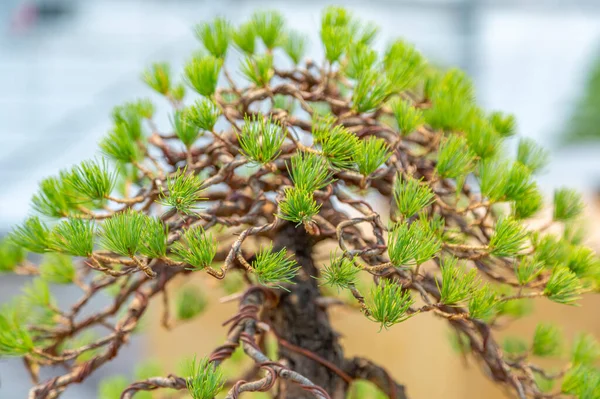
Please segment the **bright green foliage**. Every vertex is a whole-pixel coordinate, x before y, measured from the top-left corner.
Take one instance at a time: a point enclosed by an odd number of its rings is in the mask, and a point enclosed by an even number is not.
[[[515,273],[517,277],[519,284],[524,286],[533,281],[543,270],[544,264],[535,258],[529,257],[524,257],[519,263],[515,263]]]
[[[40,278],[35,278],[32,280],[23,287],[23,293],[26,304],[31,306],[38,307],[49,307],[51,304],[54,305],[54,298],[51,293],[48,285],[45,280],[43,280]]]
[[[199,315],[205,310],[208,303],[205,295],[198,287],[192,286],[186,286],[178,291],[176,301],[176,316],[178,320],[189,320],[194,318]]]
[[[424,123],[424,119],[422,111],[414,107],[407,101],[400,98],[394,98],[390,103],[391,108],[397,123],[399,132],[405,136],[410,134],[416,130],[420,126]]]
[[[189,377],[187,379],[187,389],[193,399],[213,399],[217,393],[221,390],[224,384],[224,378],[220,369],[214,365],[206,358],[198,359],[194,358],[188,365],[186,369],[186,373]]]
[[[330,162],[335,168],[344,169],[350,168],[353,164],[353,159],[358,143],[358,137],[340,125],[337,125],[330,130],[328,135],[325,136],[321,141],[322,153]]]
[[[321,143],[328,137],[329,137],[334,127],[336,121],[336,117],[332,115],[327,111],[323,114],[316,112],[313,114],[311,132],[313,139],[316,143]]]
[[[542,209],[544,199],[536,183],[530,183],[526,191],[518,200],[514,201],[512,209],[514,218],[517,219],[525,219],[533,216]]]
[[[558,303],[567,304],[573,304],[580,299],[580,295],[582,292],[582,286],[577,276],[566,267],[555,267],[544,290],[544,294],[551,300]]]
[[[390,82],[393,91],[398,92],[413,88],[418,81],[424,70],[426,63],[421,54],[411,45],[401,40],[397,40],[388,48],[384,56],[383,62],[387,76]]]
[[[475,269],[471,269],[467,272],[463,265],[459,265],[456,258],[450,257],[443,260],[441,266],[442,277],[440,291],[440,303],[448,305],[454,305],[467,300],[471,298],[477,285],[476,278],[477,273]]]
[[[362,42],[357,42],[351,44],[348,50],[348,62],[344,70],[345,74],[350,78],[357,79],[361,76],[361,74],[367,71],[372,70],[377,60],[377,52]]]
[[[124,376],[119,375],[103,379],[100,383],[98,387],[98,399],[116,399],[120,398],[123,391],[127,388],[129,384],[128,379]]]
[[[353,91],[352,98],[353,109],[361,113],[373,112],[379,107],[392,92],[391,86],[388,80],[382,79],[381,72],[376,69],[370,69],[363,72],[359,75],[358,79]]]
[[[429,186],[412,177],[405,178],[399,173],[394,185],[394,199],[399,212],[405,218],[409,218],[431,204],[436,197]]]
[[[217,58],[225,58],[231,37],[232,29],[230,24],[225,18],[218,17],[211,22],[207,22],[196,25],[195,30],[196,35],[210,54]]]
[[[87,200],[100,200],[108,197],[111,193],[115,184],[116,174],[108,171],[108,166],[106,160],[102,158],[102,161],[85,161],[71,170],[66,180],[78,194]]]
[[[283,288],[281,284],[291,283],[300,268],[292,257],[287,255],[286,249],[284,248],[277,252],[273,252],[271,243],[267,246],[263,246],[256,255],[255,259],[252,263],[253,270],[259,283],[265,285],[269,285],[273,284],[276,287]]]
[[[556,383],[556,380],[552,379],[548,379],[541,375],[536,373],[535,375],[534,373],[534,379],[536,384],[540,390],[540,391],[544,393],[548,393],[552,391]]]
[[[482,195],[488,198],[490,202],[496,202],[502,200],[507,190],[509,175],[508,163],[495,160],[484,160],[480,165],[479,175],[480,173],[480,188]]]
[[[316,154],[308,152],[298,152],[291,158],[287,168],[288,172],[296,188],[300,190],[312,193],[317,190],[321,190],[332,182],[332,174],[326,159]]]
[[[216,106],[214,102],[204,97],[195,101],[195,103],[186,109],[185,116],[189,123],[190,123],[198,129],[209,131],[212,131],[221,113],[220,109]]]
[[[425,83],[425,91],[432,103],[432,107],[425,112],[426,122],[436,129],[451,131],[464,130],[466,126],[469,126],[473,115],[474,90],[472,83],[462,71],[455,69],[451,69],[441,76],[437,73],[431,76]]]
[[[586,239],[588,233],[586,227],[583,223],[579,223],[575,219],[575,221],[565,223],[563,233],[563,239],[572,245],[581,245]]]
[[[167,179],[167,192],[161,191],[159,202],[163,205],[176,209],[179,213],[190,214],[196,209],[196,204],[202,200],[202,179],[197,175],[184,169],[179,169],[176,173]]]
[[[143,73],[142,78],[145,83],[153,89],[159,93],[163,95],[168,95],[171,89],[171,79],[170,66],[166,63],[155,63]]]
[[[277,46],[284,35],[284,29],[285,21],[283,17],[279,12],[273,11],[267,11],[265,12],[257,12],[252,15],[252,20],[257,36],[261,38],[267,49],[271,50]]]
[[[104,154],[114,160],[126,163],[130,163],[139,160],[142,154],[137,144],[130,136],[124,124],[116,124],[106,137],[98,144]]]
[[[518,357],[523,355],[529,350],[529,346],[527,342],[521,338],[517,337],[506,337],[502,344],[502,348],[505,353],[512,357]]]
[[[567,267],[580,278],[593,276],[600,274],[600,262],[592,249],[582,246],[573,246],[569,252],[566,264]]]
[[[300,63],[306,51],[306,46],[307,44],[306,37],[300,33],[295,31],[291,31],[287,33],[287,34],[282,44],[283,49],[286,53],[296,65]]]
[[[516,134],[516,120],[515,116],[510,114],[506,115],[501,112],[492,112],[489,116],[489,121],[494,130],[502,137],[508,137],[512,136]]]
[[[74,265],[70,256],[59,254],[46,254],[39,268],[41,278],[49,283],[62,284],[69,284],[73,282],[76,274]]]
[[[37,217],[29,217],[22,225],[15,227],[11,233],[10,238],[14,243],[32,252],[38,253],[42,253],[46,252],[49,246],[49,238],[50,232],[47,226]]]
[[[585,206],[580,194],[574,190],[565,188],[555,190],[554,197],[554,208],[553,219],[556,221],[566,221],[571,220],[581,215]]]
[[[0,312],[0,357],[20,357],[32,351],[34,347],[32,339],[27,330],[19,322],[19,320],[6,312]]]
[[[502,218],[497,222],[495,231],[490,240],[489,246],[490,248],[490,253],[495,256],[502,257],[514,256],[524,249],[527,241],[527,233],[519,223],[513,219],[509,218]]]
[[[429,225],[425,223],[421,220],[417,220],[410,225],[403,223],[398,224],[390,231],[388,239],[388,254],[392,263],[397,267],[401,267],[407,264],[413,263],[420,265],[435,256],[441,247],[441,243],[434,230],[431,229]]]
[[[580,333],[575,337],[572,348],[571,355],[571,362],[575,365],[583,364],[588,365],[592,364],[600,358],[600,343],[590,334]]]
[[[55,225],[48,238],[48,246],[51,250],[64,253],[75,256],[87,257],[91,255],[93,250],[93,241],[95,228],[93,223],[79,219],[67,219]]]
[[[150,99],[144,98],[146,99],[139,99],[129,104],[129,106],[133,108],[138,115],[146,119],[151,119],[155,112],[155,108],[153,104]]]
[[[188,116],[188,110],[187,109],[183,110],[176,110],[171,119],[171,123],[176,136],[178,137],[188,150],[190,149],[197,139],[200,133],[197,126],[194,124]]]
[[[73,195],[67,183],[66,175],[62,172],[59,177],[50,177],[45,179],[40,182],[38,192],[32,197],[32,205],[35,211],[43,215],[54,218],[64,217],[68,216],[70,212],[75,206]]]
[[[185,96],[186,92],[185,86],[183,84],[179,83],[172,88],[170,94],[172,99],[178,102],[182,102]]]
[[[532,346],[532,353],[537,356],[555,356],[560,354],[562,342],[562,333],[555,325],[547,324],[538,324],[534,334]]]
[[[285,139],[284,129],[278,122],[274,121],[270,118],[265,118],[260,114],[251,118],[246,117],[240,133],[238,135],[238,140],[244,156],[251,161],[255,163],[264,165],[274,160],[280,153],[280,149]]]
[[[365,140],[359,140],[354,152],[353,158],[359,172],[364,176],[368,176],[374,172],[383,164],[388,160],[391,155],[390,149],[385,140],[371,136]]]
[[[106,249],[122,256],[133,257],[138,252],[142,245],[142,239],[148,216],[134,210],[128,209],[105,220],[101,227],[99,234],[101,246]]]
[[[495,315],[497,303],[496,293],[492,290],[490,288],[488,284],[484,284],[473,292],[468,304],[469,316],[474,319],[484,320],[488,320]]]
[[[277,215],[280,219],[287,220],[296,223],[302,223],[310,221],[316,215],[317,215],[321,206],[316,203],[311,192],[306,191],[296,187],[285,189],[284,199],[279,204],[279,212]]]
[[[208,97],[214,94],[217,86],[218,79],[223,62],[222,60],[211,55],[206,56],[198,55],[190,60],[184,67],[186,82],[200,95]]]
[[[202,270],[210,266],[216,254],[218,245],[211,234],[207,234],[202,226],[198,225],[185,230],[180,241],[176,241],[171,248],[174,254],[182,261],[189,265],[188,269],[196,271]]]
[[[580,365],[567,371],[563,380],[561,388],[562,392],[574,395],[579,399],[597,399],[600,391],[600,369],[585,365]]]
[[[518,161],[529,169],[532,173],[536,173],[544,169],[548,163],[549,159],[549,152],[541,147],[531,139],[527,138],[521,138],[519,142],[517,156]]]
[[[149,217],[146,221],[143,236],[143,244],[139,249],[140,253],[150,258],[161,258],[166,257],[168,230],[168,226],[163,223],[158,217]]]
[[[233,41],[238,48],[242,51],[248,55],[253,55],[255,51],[255,45],[257,36],[254,24],[252,22],[248,22],[240,25],[238,29],[232,32],[232,37]]]
[[[357,275],[360,271],[360,269],[354,265],[353,261],[345,257],[338,257],[332,251],[330,254],[330,261],[328,265],[325,265],[320,274],[321,274],[320,278],[324,284],[341,289],[347,289],[351,287],[355,284]]]
[[[26,253],[20,245],[18,245],[9,238],[5,238],[0,240],[0,273],[14,270],[15,267],[26,259]]]
[[[471,150],[482,159],[490,158],[496,155],[499,149],[501,142],[501,138],[495,131],[491,125],[487,120],[475,116],[475,119],[466,131],[466,135],[467,141]]]
[[[265,54],[258,56],[247,56],[241,66],[241,71],[245,77],[259,87],[264,87],[268,85],[274,74],[273,65],[273,56],[270,54]]]
[[[562,265],[567,262],[569,251],[569,247],[568,243],[551,234],[548,234],[541,237],[537,234],[535,241],[535,257],[538,259],[547,267]]]
[[[469,173],[474,169],[474,155],[469,148],[466,141],[463,137],[456,135],[451,135],[447,138],[442,140],[438,153],[438,158],[436,168],[437,172],[441,177],[448,178],[455,178],[467,175]]]
[[[131,139],[136,141],[141,139],[143,134],[142,121],[144,116],[143,112],[147,112],[137,103],[132,103],[130,102],[123,105],[114,107],[112,114],[115,126],[120,126],[121,129],[124,130]]]
[[[505,190],[506,199],[518,201],[526,198],[532,191],[536,190],[536,185],[531,179],[531,174],[528,168],[521,164],[522,163],[515,162],[510,169],[507,179]]]
[[[340,59],[342,55],[346,50],[352,39],[350,28],[352,17],[348,11],[340,7],[330,6],[325,9],[322,16],[320,36],[325,52],[326,59],[332,64]]]
[[[521,318],[529,314],[533,311],[533,299],[514,299],[508,301],[498,302],[496,308],[498,315],[508,316],[515,318]],[[503,296],[513,296],[516,294],[513,289],[507,286],[496,286],[495,289],[498,295]]]
[[[296,107],[296,99],[283,95],[278,94],[273,97],[273,107],[272,105],[273,110],[282,110],[286,111],[290,115],[294,114]]]
[[[410,307],[415,303],[409,290],[405,290],[399,285],[395,283],[386,281],[372,287],[371,293],[371,299],[367,306],[370,314],[370,319],[381,324],[381,328],[388,328],[396,324],[406,320],[411,316],[408,312]]]

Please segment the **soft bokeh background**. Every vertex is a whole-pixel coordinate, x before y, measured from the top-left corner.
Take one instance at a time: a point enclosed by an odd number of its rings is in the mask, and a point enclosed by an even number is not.
[[[139,80],[140,71],[152,61],[170,61],[177,70],[198,45],[191,31],[192,24],[223,14],[236,24],[246,18],[256,9],[278,9],[286,15],[291,26],[306,33],[311,39],[311,57],[321,60],[318,36],[320,9],[331,2],[312,0],[214,0],[210,1],[142,0],[0,0],[0,236],[28,214],[29,200],[41,178],[97,154],[96,144],[110,125],[109,112],[115,104],[152,94]],[[436,64],[464,67],[475,78],[479,100],[485,107],[515,113],[519,122],[519,134],[537,139],[552,150],[553,163],[539,181],[546,192],[566,184],[584,191],[588,203],[589,241],[596,249],[600,248],[600,208],[597,195],[600,184],[600,142],[564,147],[558,144],[557,136],[563,131],[576,100],[581,93],[591,61],[600,54],[600,0],[367,0],[334,2],[349,6],[358,15],[381,25],[381,44],[398,36],[411,41]],[[485,379],[475,363],[466,368],[461,358],[450,350],[445,323],[428,316],[419,317],[379,334],[376,325],[364,322],[362,316],[339,310],[332,319],[343,335],[348,354],[367,355],[386,365],[398,380],[407,384],[411,398],[502,398],[506,395]],[[215,300],[207,313],[198,320],[167,334],[158,327],[158,306],[147,324],[146,332],[131,343],[117,361],[99,371],[88,383],[71,388],[64,398],[94,398],[97,381],[103,376],[129,372],[138,359],[157,358],[172,372],[180,358],[192,351],[202,355],[209,352],[225,334],[219,323],[234,311],[232,305],[221,305]],[[568,335],[584,328],[600,338],[599,301],[587,298],[579,309],[537,303],[535,319],[518,322],[509,332],[531,334],[536,320],[563,322]],[[0,359],[0,399],[24,398],[29,383],[19,361]],[[22,279],[0,276],[0,303],[18,292]],[[67,304],[77,290],[63,289],[57,292],[60,302]],[[209,282],[205,287],[218,298],[219,290]],[[227,62],[237,62],[234,55]]]

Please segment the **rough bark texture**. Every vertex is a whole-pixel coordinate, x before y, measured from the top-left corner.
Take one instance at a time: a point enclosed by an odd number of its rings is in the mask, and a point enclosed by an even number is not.
[[[345,365],[343,350],[338,340],[338,336],[331,326],[327,312],[317,305],[316,299],[320,296],[317,279],[318,271],[313,262],[311,237],[307,234],[302,226],[296,228],[290,223],[280,229],[275,240],[275,249],[286,247],[289,254],[294,254],[297,262],[302,268],[295,280],[295,284],[286,287],[290,291],[282,293],[277,307],[266,310],[264,316],[274,328],[278,336],[293,345],[311,351],[341,369]],[[329,393],[333,399],[343,399],[348,389],[348,385],[343,379],[330,369],[304,355],[280,345],[280,360],[287,362],[290,368],[306,377]],[[292,399],[315,398],[312,394],[293,384],[281,384],[278,399]]]

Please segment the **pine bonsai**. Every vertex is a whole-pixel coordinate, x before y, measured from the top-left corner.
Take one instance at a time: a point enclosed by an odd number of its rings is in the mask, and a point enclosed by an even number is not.
[[[204,48],[188,60],[181,79],[164,63],[153,64],[143,75],[143,81],[170,103],[171,126],[156,126],[154,104],[145,98],[115,107],[113,128],[99,144],[103,155],[43,180],[31,203],[36,213],[14,229],[1,246],[0,266],[3,271],[34,276],[18,298],[3,306],[0,315],[0,356],[22,358],[34,384],[29,399],[54,398],[115,358],[138,326],[151,301],[175,299],[175,313],[164,307],[163,322],[192,319],[205,309],[207,292],[172,285],[176,277],[202,273],[238,293],[239,312],[226,321],[227,340],[210,354],[200,354],[178,375],[166,373],[156,365],[146,365],[136,372],[137,382],[120,378],[102,386],[100,398],[167,397],[175,390],[186,391],[195,399],[236,398],[243,392],[266,392],[267,398],[345,398],[355,380],[368,380],[386,397],[398,399],[411,396],[386,370],[368,359],[346,357],[327,315],[330,305],[353,308],[384,329],[430,314],[451,326],[458,349],[478,360],[489,377],[520,398],[600,397],[599,345],[591,335],[580,334],[564,356],[560,327],[540,323],[533,337],[497,342],[497,329],[526,314],[533,297],[575,306],[583,293],[599,291],[600,261],[585,244],[576,223],[584,208],[579,194],[566,188],[555,191],[552,217],[536,216],[545,201],[533,177],[546,165],[547,153],[530,140],[520,139],[516,160],[506,155],[504,142],[516,134],[514,117],[497,112],[487,113],[476,105],[473,86],[462,71],[434,69],[413,46],[397,39],[381,54],[372,49],[378,28],[361,22],[341,7],[324,9],[320,34],[325,55],[322,65],[302,58],[308,41],[288,28],[279,12],[258,12],[237,29],[223,18],[198,25],[195,31]],[[52,296],[52,284],[75,284],[82,296],[68,308],[59,308]],[[227,382],[222,373],[241,352],[255,363],[250,371]],[[223,62],[234,53],[243,55],[239,70],[247,84],[237,84]],[[104,293],[112,295],[111,305],[95,313],[85,311],[89,302]],[[539,357],[562,356],[566,366],[552,372],[539,365]],[[325,266],[314,261],[315,246],[333,249]],[[59,377],[41,380],[39,370],[61,365]],[[28,253],[43,254],[38,265]],[[368,395],[353,387],[355,398]]]

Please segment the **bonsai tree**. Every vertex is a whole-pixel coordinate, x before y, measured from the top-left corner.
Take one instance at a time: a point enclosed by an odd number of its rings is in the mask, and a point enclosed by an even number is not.
[[[436,317],[451,327],[457,348],[478,361],[487,375],[519,398],[599,397],[600,373],[597,368],[600,346],[590,334],[581,334],[561,353],[561,327],[540,323],[533,336],[497,341],[496,329],[525,314],[533,298],[575,306],[583,293],[599,291],[599,258],[585,245],[576,223],[584,208],[580,195],[566,188],[555,191],[551,216],[535,216],[545,203],[533,176],[547,164],[546,152],[530,140],[520,139],[515,160],[507,155],[503,142],[515,134],[515,118],[499,112],[486,112],[477,106],[471,81],[460,70],[436,70],[410,45],[397,39],[381,55],[372,48],[378,28],[361,22],[344,9],[331,6],[323,11],[320,34],[325,56],[322,65],[302,58],[308,42],[298,33],[289,30],[279,12],[258,12],[237,29],[222,17],[195,27],[203,49],[189,58],[180,79],[165,63],[156,63],[143,73],[143,80],[169,103],[172,126],[159,126],[154,122],[155,105],[148,100],[135,100],[113,109],[114,127],[99,144],[103,157],[82,163],[42,181],[31,202],[35,214],[16,227],[2,246],[1,269],[34,276],[20,294],[0,312],[0,356],[22,358],[33,382],[29,399],[56,398],[73,384],[80,383],[118,356],[153,301],[166,302],[162,322],[168,327],[174,319],[188,320],[204,310],[206,291],[172,284],[177,277],[199,274],[221,281],[239,304],[239,311],[224,320],[227,339],[211,353],[199,354],[177,375],[146,365],[136,375],[137,381],[115,380],[101,388],[100,398],[171,397],[173,390],[187,391],[194,399],[235,398],[244,392],[263,392],[268,398],[346,398],[355,380],[367,380],[387,398],[408,398],[408,391],[383,368],[368,359],[347,357],[327,317],[330,306],[347,306],[387,330],[414,317]],[[51,294],[52,284],[74,284],[81,290],[81,297],[69,307],[58,307]],[[255,366],[227,381],[222,374],[232,363],[231,357],[247,356]],[[243,57],[238,71],[247,82],[238,85],[223,62],[234,53]],[[565,367],[548,371],[539,364],[539,357],[562,356]],[[89,302],[104,294],[111,295],[110,305],[97,312],[87,311]],[[330,249],[330,261],[319,265],[315,259],[316,247]],[[43,380],[39,370],[59,366],[59,376]],[[35,263],[28,253],[43,254],[38,267]],[[175,314],[169,313],[169,297],[175,297]]]

